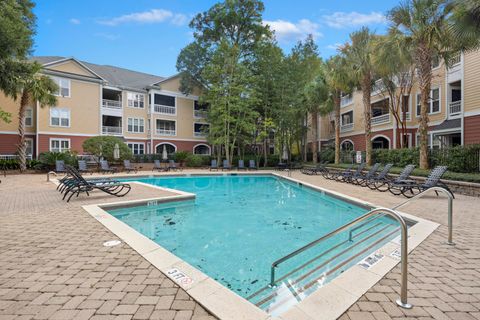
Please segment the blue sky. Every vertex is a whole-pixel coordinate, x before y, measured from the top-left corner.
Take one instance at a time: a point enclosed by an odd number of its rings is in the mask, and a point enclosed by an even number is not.
[[[206,10],[217,1],[205,0],[85,0],[78,1],[38,0],[35,10],[38,19],[34,50],[34,55],[50,55],[71,56],[94,63],[113,65],[167,77],[176,73],[175,63],[179,51],[193,39],[188,24],[193,15]],[[343,0],[330,1],[320,0],[265,0],[264,20],[276,31],[278,42],[286,52],[298,41],[310,33],[315,36],[321,55],[327,57],[335,53],[337,45],[346,41],[349,33],[365,25],[380,33],[385,32],[387,25],[384,14],[398,3],[398,0],[367,1]]]

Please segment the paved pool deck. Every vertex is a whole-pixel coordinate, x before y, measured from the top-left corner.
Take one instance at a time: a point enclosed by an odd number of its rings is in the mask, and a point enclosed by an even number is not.
[[[132,190],[126,197],[117,199],[95,191],[89,198],[84,195],[65,204],[52,182],[46,182],[46,175],[11,175],[1,178],[0,191],[0,319],[184,319],[205,320],[216,319],[185,292],[126,244],[108,248],[103,246],[104,241],[119,239],[83,210],[83,205],[169,196],[173,193],[134,184]],[[454,202],[454,247],[444,244],[447,237],[446,199],[432,196],[408,205],[402,211],[439,223],[440,227],[409,255],[409,301],[415,306],[412,310],[399,309],[394,302],[398,297],[400,272],[398,265],[355,303],[340,319],[376,319],[480,319],[480,199],[459,195]],[[403,201],[403,198],[355,186],[329,181],[317,176],[307,176],[294,171],[291,177],[386,207],[390,207]]]

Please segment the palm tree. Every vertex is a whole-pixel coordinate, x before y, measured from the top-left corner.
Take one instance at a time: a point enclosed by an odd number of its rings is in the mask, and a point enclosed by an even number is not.
[[[450,18],[451,28],[455,39],[460,40],[455,42],[455,43],[460,45],[460,50],[468,50],[474,48],[478,48],[480,45],[480,1],[476,0],[452,0],[453,15]]]
[[[418,74],[419,84],[421,95],[421,103],[420,122],[418,130],[420,137],[420,168],[424,169],[428,169],[428,147],[427,140],[429,117],[428,119],[432,74],[432,59],[435,57],[442,57],[448,62],[456,50],[450,46],[457,41],[452,38],[452,33],[448,23],[448,18],[451,13],[452,6],[449,6],[447,0],[408,0],[408,1],[396,7],[389,12],[389,17],[393,24],[395,31],[404,36],[404,41],[414,48],[413,55]]]
[[[350,34],[350,43],[346,45],[340,50],[344,55],[347,62],[347,68],[353,81],[359,85],[362,91],[362,97],[364,108],[364,123],[366,150],[366,161],[369,166],[372,162],[371,152],[372,154],[371,128],[371,102],[372,82],[375,77],[373,60],[374,52],[374,42],[377,36],[372,33],[367,27],[364,27],[359,30]]]
[[[40,107],[49,106],[55,106],[57,102],[57,98],[54,94],[58,89],[57,85],[50,77],[40,74],[41,69],[41,65],[37,63],[30,63],[24,62],[29,64],[30,73],[24,77],[18,80],[17,86],[17,93],[13,95],[15,101],[19,95],[20,99],[20,105],[18,113],[19,121],[18,129],[20,140],[17,148],[17,152],[19,157],[20,171],[26,171],[26,155],[25,132],[25,119],[26,107],[31,102],[39,102]]]

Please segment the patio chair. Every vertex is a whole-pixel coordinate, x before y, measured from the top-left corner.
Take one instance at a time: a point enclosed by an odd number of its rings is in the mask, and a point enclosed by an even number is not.
[[[219,171],[218,170],[218,167],[217,160],[213,159],[211,161],[210,169],[209,167],[210,171],[215,170]]]
[[[81,173],[88,173],[93,174],[93,172],[92,171],[88,169],[87,162],[84,160],[78,160],[78,171]]]
[[[74,195],[78,197],[80,193],[86,193],[88,197],[90,192],[95,190],[99,190],[108,194],[118,197],[122,197],[129,193],[132,187],[128,184],[120,182],[114,180],[104,181],[89,181],[84,178],[76,169],[70,166],[66,166],[67,172],[73,177],[71,183],[65,190],[62,200],[69,202]]]
[[[384,192],[388,190],[391,193],[395,195],[400,195],[402,190],[394,185],[398,185],[402,181],[406,181],[409,177],[415,168],[415,165],[406,165],[398,177],[395,178],[384,182],[378,182],[375,186],[378,191]]]
[[[386,165],[385,165],[381,172],[379,174],[372,177],[366,181],[366,185],[369,189],[374,190],[376,190],[376,184],[378,183],[382,183],[388,180],[388,174],[391,169],[394,165],[390,163]]]
[[[441,178],[447,170],[449,168],[446,166],[438,166],[431,170],[429,175],[423,183],[419,183],[413,180],[405,180],[399,183],[401,187],[401,192],[404,197],[410,198],[424,191],[436,186],[443,187],[454,197],[454,195],[447,185],[440,181]],[[434,192],[438,195],[437,191]]]
[[[350,172],[352,171],[354,164],[352,163],[343,171],[339,169],[333,169],[325,168],[325,170],[321,172],[323,177],[329,180],[336,180],[338,176],[339,176],[345,173]]]
[[[179,169],[176,164],[174,160],[169,160],[168,166],[168,170],[176,171],[180,170]]]
[[[355,171],[351,170],[348,170],[338,175],[335,180],[341,182],[351,182],[355,179],[361,176],[362,172],[366,166],[366,162],[364,162],[360,164]]]
[[[310,175],[316,175],[322,173],[326,168],[327,163],[328,165],[328,161],[323,161],[319,163],[314,167],[304,167],[300,170],[303,174]]]
[[[138,169],[133,166],[130,161],[131,160],[125,160],[123,161],[124,163],[124,170],[128,173],[132,172],[137,173],[138,171]]]
[[[246,170],[247,168],[245,167],[244,160],[238,160],[238,165],[237,169],[240,170]]]
[[[251,159],[250,161],[249,159],[249,165],[248,170],[258,170],[258,167],[256,165],[255,160]]]
[[[117,172],[117,168],[113,167],[110,167],[108,161],[106,160],[101,160],[100,163],[100,171],[105,174],[107,173],[111,173],[113,174]]]
[[[160,160],[154,160],[154,165],[152,171],[156,171],[154,170],[161,171],[167,171],[168,169],[168,167],[164,166],[162,166]]]
[[[225,159],[224,161],[223,159],[222,171],[227,170],[231,170],[232,168],[229,161]]]
[[[381,164],[379,163],[375,163],[366,174],[360,173],[360,175],[354,178],[353,178],[351,182],[354,184],[362,186],[366,186],[367,181],[371,178],[375,176]]]
[[[55,163],[55,172],[58,173],[65,173],[67,172],[65,168],[65,164],[64,160],[56,160]]]

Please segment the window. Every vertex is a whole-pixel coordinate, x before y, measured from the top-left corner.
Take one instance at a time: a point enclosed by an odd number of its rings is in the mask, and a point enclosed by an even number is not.
[[[50,126],[65,127],[69,127],[70,125],[70,110],[65,108],[52,107],[51,109],[50,107]]]
[[[131,92],[128,92],[127,95],[127,101],[128,107],[137,108],[144,108],[144,101],[145,97],[144,94],[140,94]]]
[[[144,131],[144,119],[142,118],[128,118],[128,120],[127,131],[133,133],[143,133]]]
[[[435,69],[439,67],[440,65],[440,57],[437,55],[435,55],[432,57],[431,64],[432,69]]]
[[[50,151],[53,152],[65,152],[70,150],[70,140],[68,139],[51,139],[50,142]]]
[[[373,117],[377,117],[382,115],[389,114],[389,100],[388,98],[371,104],[372,116]]]
[[[69,79],[54,77],[52,77],[53,81],[57,84],[58,88],[58,90],[55,94],[55,95],[65,97],[70,97],[70,89],[71,83]]]
[[[341,125],[344,126],[342,125],[352,124],[353,122],[353,110],[348,112],[347,112],[341,115]]]
[[[160,135],[168,135],[172,136],[176,135],[176,125],[175,121],[157,119],[156,122],[156,133]]]
[[[27,108],[25,114],[25,126],[30,127],[32,127],[33,123],[33,112],[32,108]]]
[[[134,155],[139,155],[144,154],[144,149],[145,147],[143,143],[128,143],[127,145],[131,150]]]
[[[410,112],[409,103],[410,96],[408,95],[403,95],[402,98],[402,103],[401,110],[402,114],[404,113],[408,113]]]
[[[436,113],[440,112],[440,92],[439,88],[436,88],[431,90],[429,102],[429,109],[427,110],[429,114]],[[421,95],[422,94],[418,93],[416,99],[416,114],[418,118],[421,114]]]
[[[199,118],[205,118],[207,114],[208,110],[208,104],[202,104],[195,100],[194,103],[194,117]]]
[[[194,136],[198,137],[202,137],[207,135],[209,128],[209,124],[199,123],[194,123]]]
[[[28,156],[32,156],[33,152],[33,139],[31,139],[27,138],[26,140],[25,138],[26,151],[26,155]]]
[[[194,154],[203,155],[210,155],[211,153],[210,147],[207,145],[205,145],[201,144],[203,145],[198,145],[194,147]]]
[[[174,96],[169,96],[165,95],[155,94],[154,97],[154,112],[158,113],[167,114],[175,114],[176,112],[176,100]]]

